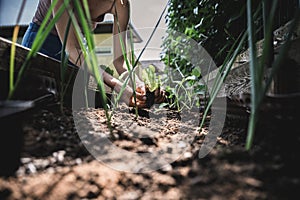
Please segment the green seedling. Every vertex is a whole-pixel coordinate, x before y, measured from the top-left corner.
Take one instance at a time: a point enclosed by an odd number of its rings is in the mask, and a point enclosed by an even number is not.
[[[174,80],[171,76],[164,76],[165,79],[164,82],[168,83],[165,90],[166,90],[167,98],[169,106],[169,108],[175,109],[180,112],[184,109],[190,110],[191,109],[195,106],[199,107],[199,100],[198,96],[204,94],[206,89],[205,85],[199,80],[201,73],[199,69],[195,68],[192,72],[190,76],[184,76],[182,73],[182,77],[178,80]],[[181,72],[179,68],[175,69],[172,69],[178,71],[180,75],[180,71]]]
[[[151,107],[154,103],[155,99],[155,90],[157,90],[160,86],[160,77],[156,75],[155,71],[156,71],[154,66],[153,65],[149,65],[148,68],[143,69],[142,74],[142,78],[145,84],[146,92],[146,96],[147,98],[146,103],[147,107]]]
[[[100,65],[101,69],[105,70],[104,71],[112,76],[114,75],[114,70],[109,67],[105,65]]]
[[[146,87],[150,92],[154,92],[155,90],[159,88],[160,84],[159,78],[156,76],[155,71],[156,71],[154,66],[153,65],[149,65],[149,67],[144,69],[143,68],[142,74],[142,78],[144,82]]]

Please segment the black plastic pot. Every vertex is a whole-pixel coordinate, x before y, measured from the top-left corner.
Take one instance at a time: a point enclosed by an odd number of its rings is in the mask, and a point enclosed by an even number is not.
[[[20,165],[20,159],[23,143],[23,121],[25,117],[34,107],[34,103],[31,101],[0,101],[0,125],[1,129],[0,142],[0,176],[9,176],[14,174]]]

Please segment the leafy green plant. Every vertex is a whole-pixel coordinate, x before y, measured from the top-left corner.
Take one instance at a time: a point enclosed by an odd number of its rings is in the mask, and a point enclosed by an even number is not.
[[[150,92],[153,92],[160,87],[160,81],[159,77],[156,76],[156,73],[155,66],[151,65],[150,64],[147,68],[143,69],[142,73],[142,77],[146,87],[148,88]]]
[[[161,83],[164,87],[167,95],[167,103],[161,104],[161,108],[167,105],[170,108],[175,109],[180,112],[184,109],[188,109],[189,110],[195,107],[199,108],[200,104],[199,99],[200,95],[205,95],[206,86],[200,81],[201,74],[200,69],[196,68],[193,69],[190,75],[184,75],[179,68],[174,69],[170,67],[166,66],[164,73],[161,77]]]
[[[168,50],[171,49],[171,58],[170,66],[175,68],[175,63],[177,63],[184,74],[191,72],[194,67],[183,55],[175,53],[178,46],[176,44],[179,39],[173,32],[179,32],[184,34],[198,43],[206,49],[217,65],[221,65],[228,51],[237,38],[242,32],[246,25],[245,5],[244,1],[226,0],[219,1],[219,0],[182,1],[178,0],[171,0],[168,9],[168,13],[166,16],[166,20],[168,24],[168,34],[164,39],[163,47],[165,54],[162,54],[162,58],[165,62],[168,57]],[[190,48],[187,44],[184,48]],[[237,25],[239,28],[235,29]]]
[[[196,41],[207,50],[207,52],[211,55],[217,66],[221,66],[225,59],[231,47],[247,27],[246,1],[230,0],[193,0],[189,1],[181,0],[171,0],[169,4],[166,20],[168,25],[168,34],[164,38],[163,47],[164,51],[161,58],[167,63],[169,48],[175,49],[177,48],[176,44],[177,38],[173,38],[173,31],[182,33]],[[273,19],[275,27],[278,27],[288,21],[295,11],[293,8],[298,4],[298,0],[288,0],[286,1],[280,1],[280,7],[276,9],[276,14]],[[191,65],[185,58],[178,54],[172,53],[171,58],[170,66],[175,67],[175,61],[184,73],[190,73],[194,66]],[[254,20],[254,24],[259,27],[263,22],[263,16],[261,15]],[[253,6],[256,7],[260,5],[262,1],[256,0],[252,0]],[[260,29],[257,35],[258,39],[262,39],[263,35],[263,31]],[[241,50],[245,50],[249,47],[246,40],[242,46]],[[175,50],[170,51],[175,53]]]
[[[160,76],[157,76],[155,66],[154,66],[150,64],[148,67],[142,70],[142,78],[145,84],[146,94],[146,106],[150,108],[155,102],[155,90],[159,89],[161,84],[160,81]]]
[[[109,67],[105,65],[100,64],[100,68],[106,72],[107,73],[111,75],[112,77],[114,74],[114,70]]]

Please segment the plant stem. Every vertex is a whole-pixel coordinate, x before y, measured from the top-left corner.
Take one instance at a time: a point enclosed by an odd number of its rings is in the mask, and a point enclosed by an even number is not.
[[[100,97],[103,103],[103,106],[105,111],[105,115],[107,119],[107,124],[109,128],[111,134],[112,136],[111,122],[110,120],[106,97],[104,84],[99,71],[98,67],[97,58],[94,49],[95,48],[94,41],[93,39],[91,30],[87,22],[91,21],[87,2],[88,1],[84,0],[83,1],[84,8],[86,12],[86,15],[84,15],[81,4],[78,0],[75,0],[74,5],[74,7],[78,13],[78,17],[80,21],[81,25],[82,26],[79,26],[78,22],[74,15],[73,11],[69,6],[67,10],[72,21],[76,36],[78,40],[80,47],[81,50],[83,54],[86,65],[91,72],[94,77],[95,77],[98,87],[100,91]],[[83,31],[84,37],[85,35],[86,43],[84,40],[82,35],[82,31]],[[87,99],[87,95],[85,92],[85,96]],[[86,93],[86,89],[85,87],[85,91]],[[83,73],[86,73],[86,69],[85,72]]]
[[[257,116],[257,103],[259,92],[259,81],[258,77],[257,64],[256,49],[254,35],[254,27],[252,13],[252,2],[251,0],[247,0],[247,15],[248,35],[249,54],[250,60],[250,76],[252,77],[251,86],[251,106],[250,121],[248,129],[246,144],[246,149],[249,150],[252,144],[253,136],[254,133],[256,128]]]
[[[14,69],[15,59],[16,43],[19,31],[20,26],[18,25],[17,24],[14,28],[12,40],[11,50],[10,59],[10,70],[9,87],[9,91],[10,91],[9,93],[14,90]],[[10,98],[10,95],[9,96]]]
[[[62,114],[63,112],[64,94],[64,90],[66,90],[67,89],[63,89],[68,87],[68,84],[65,85],[65,75],[68,64],[68,56],[66,51],[66,47],[68,36],[70,30],[71,22],[71,17],[68,21],[64,38],[62,46],[61,55],[61,79],[60,84],[61,82],[60,102],[60,107]]]
[[[131,63],[134,62],[135,58],[134,53],[133,35],[131,27],[130,30],[130,37],[131,53]],[[134,91],[134,95],[135,109],[135,116],[137,120],[138,117],[138,110],[137,103],[136,94]],[[135,78],[136,78],[134,74],[133,79],[133,84],[132,82],[133,87],[133,90],[136,91],[136,82]]]
[[[23,13],[24,8],[26,3],[26,0],[22,0],[22,3],[17,17],[16,24],[14,28],[12,40],[12,43],[10,55],[10,63],[9,80],[9,93],[8,98],[12,97],[11,96],[11,94],[14,90],[14,74],[15,58],[16,44],[19,31],[20,27],[19,25],[20,19]]]

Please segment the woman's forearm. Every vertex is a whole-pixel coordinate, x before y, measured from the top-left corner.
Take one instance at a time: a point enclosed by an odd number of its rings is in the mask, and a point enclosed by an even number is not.
[[[104,83],[110,87],[110,88],[114,88],[119,81],[119,80],[112,76],[108,73],[104,71],[103,71],[102,75]]]
[[[124,62],[123,50],[125,51],[126,53],[126,32],[128,27],[129,16],[129,12],[130,6],[128,0],[126,0],[122,1],[125,4],[121,4],[121,1],[118,1],[117,1],[115,5],[115,9],[113,9],[114,18],[113,31],[113,36],[114,61],[113,63],[119,75],[126,71],[127,71],[127,67],[125,66]],[[125,48],[122,50],[122,46]],[[121,40],[122,42],[124,44],[121,44]]]

